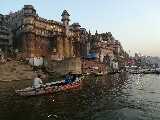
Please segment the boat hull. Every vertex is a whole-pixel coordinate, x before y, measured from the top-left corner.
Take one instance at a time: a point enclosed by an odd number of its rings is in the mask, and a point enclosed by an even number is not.
[[[62,85],[48,85],[50,86],[46,85],[42,86],[39,88],[35,88],[29,87],[21,90],[17,90],[15,91],[17,95],[24,96],[35,96],[48,94],[52,94],[57,92],[64,91],[72,89],[79,88],[80,86],[80,80],[75,82]]]

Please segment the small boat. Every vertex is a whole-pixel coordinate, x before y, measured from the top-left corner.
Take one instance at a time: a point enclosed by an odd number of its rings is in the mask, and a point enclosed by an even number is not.
[[[81,78],[79,78],[73,82],[69,83],[66,84],[64,81],[65,80],[55,82],[47,83],[46,84],[39,87],[40,88],[28,87],[24,89],[19,90],[15,90],[16,94],[20,96],[34,96],[41,95],[50,94],[58,92],[67,90],[77,88],[81,87],[80,86],[80,84]]]

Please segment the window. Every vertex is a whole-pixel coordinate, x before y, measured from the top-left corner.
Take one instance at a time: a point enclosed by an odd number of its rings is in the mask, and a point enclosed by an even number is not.
[[[32,12],[32,10],[31,9],[27,9],[23,12],[26,14],[31,14]]]

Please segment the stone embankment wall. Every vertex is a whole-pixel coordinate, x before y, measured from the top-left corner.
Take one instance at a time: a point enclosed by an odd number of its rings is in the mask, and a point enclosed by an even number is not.
[[[49,70],[53,72],[56,72],[62,75],[67,74],[69,72],[71,72],[77,74],[81,74],[82,73],[81,66],[81,59],[79,58],[68,58],[70,59],[66,59],[61,61],[51,61],[49,66]]]
[[[94,73],[97,74],[101,73],[102,74],[107,74],[107,70],[108,70],[106,65],[102,63],[98,62],[94,60],[88,60],[77,58],[69,58],[71,59],[67,59],[62,61],[52,61],[49,66],[50,71],[61,74],[62,75],[67,74],[65,73],[71,72],[77,74],[89,73],[90,74]]]

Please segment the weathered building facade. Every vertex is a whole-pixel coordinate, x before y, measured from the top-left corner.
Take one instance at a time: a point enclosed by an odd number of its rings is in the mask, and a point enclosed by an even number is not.
[[[127,55],[127,54],[123,49],[119,41],[114,38],[111,32],[102,33],[100,34],[97,32],[93,35],[84,28],[83,28],[77,23],[70,24],[70,17],[69,13],[65,10],[62,12],[61,17],[62,17],[61,21],[48,20],[43,18],[38,15],[35,8],[31,5],[25,5],[22,9],[16,12],[5,15],[0,15],[0,48],[5,49],[10,49],[18,54],[21,58],[29,60],[30,63],[38,66],[44,64],[44,60],[65,60],[65,59],[69,60],[70,57],[72,62],[72,58],[77,57],[82,58],[82,63],[81,61],[83,71],[89,72],[94,71],[106,73],[105,71],[107,67],[105,66],[110,66],[114,63],[123,64]],[[95,59],[87,59],[93,57],[93,55]],[[35,61],[39,61],[36,64]],[[62,61],[65,63],[67,62]]]
[[[13,33],[13,48],[17,50],[18,52],[22,53],[23,58],[31,58],[36,57],[51,58],[55,59],[60,60],[67,58],[73,57],[77,55],[75,51],[75,49],[73,45],[74,44],[78,41],[79,37],[79,31],[80,25],[78,24],[69,25],[69,20],[70,22],[69,16],[70,16],[66,10],[64,10],[61,16],[62,16],[61,22],[58,22],[53,20],[49,20],[39,17],[35,9],[32,5],[24,5],[24,8],[14,13],[10,13],[9,15],[5,15],[4,23],[5,22],[7,26],[7,27],[11,29]]]
[[[5,25],[4,21],[5,17],[4,15],[0,14],[0,52],[4,52],[5,53],[10,49],[12,48],[12,34],[9,28]]]
[[[81,51],[84,55],[81,56],[87,56],[94,53],[95,55],[96,53],[96,61],[104,64],[108,66],[116,68],[115,67],[115,65],[119,67],[120,69],[120,67],[125,65],[125,62],[128,55],[124,50],[120,42],[114,38],[111,32],[109,32],[98,34],[97,30],[96,33],[93,35],[90,34],[90,31],[89,33],[85,32],[84,31],[82,35],[81,33],[80,41],[81,41],[80,43],[83,49],[81,49]]]

